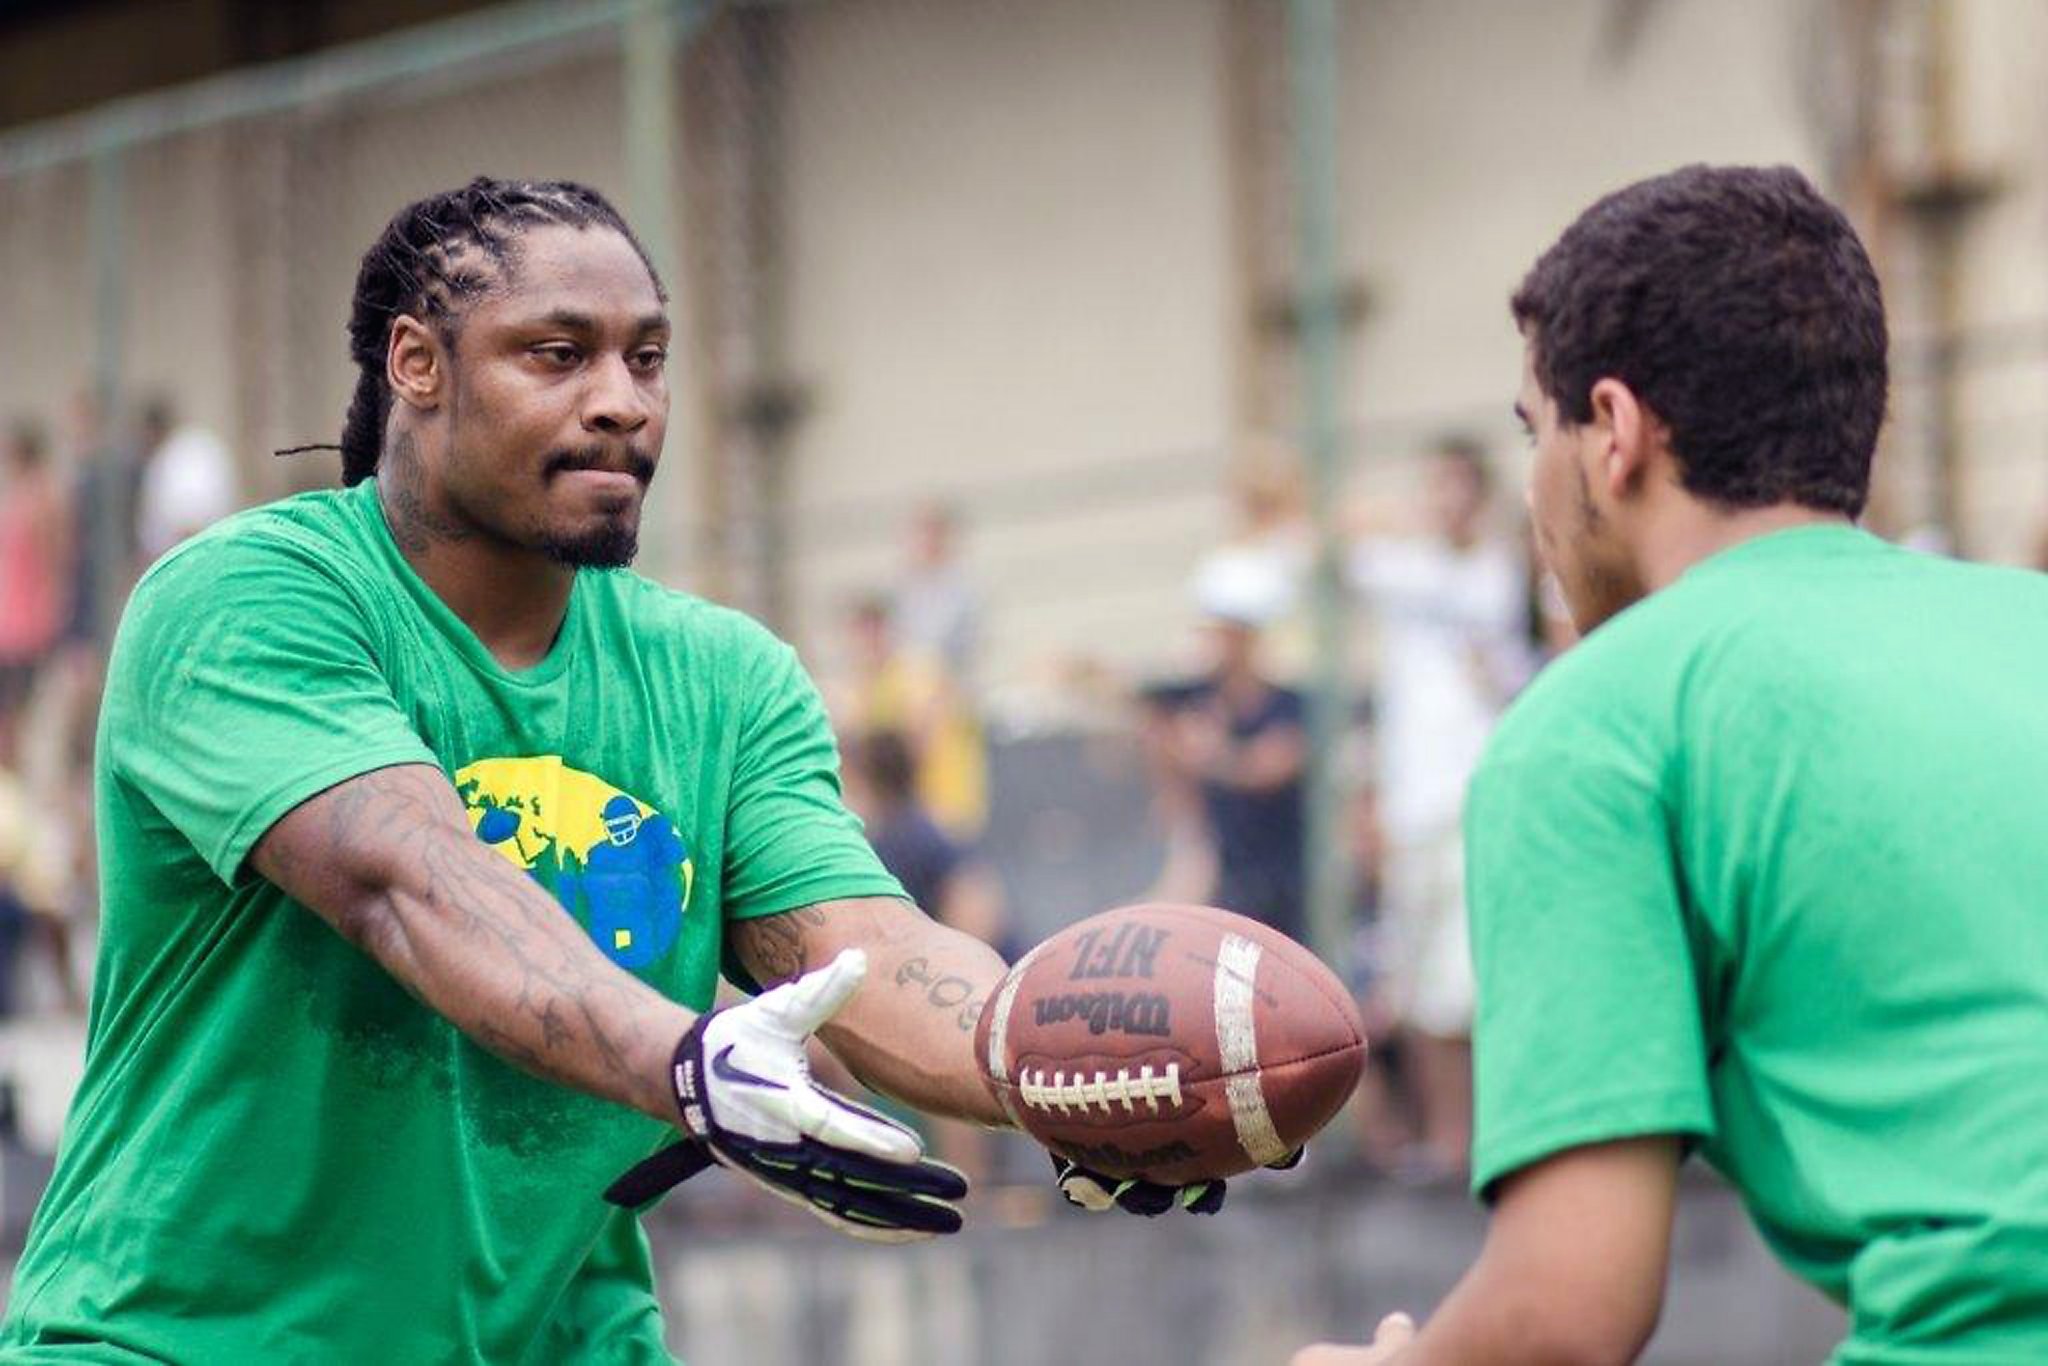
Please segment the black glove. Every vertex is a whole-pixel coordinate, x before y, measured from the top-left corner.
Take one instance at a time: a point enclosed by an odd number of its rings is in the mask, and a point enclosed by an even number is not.
[[[1054,1154],[1052,1158],[1057,1185],[1068,1202],[1091,1212],[1102,1212],[1112,1207],[1147,1217],[1160,1215],[1177,1206],[1193,1214],[1210,1215],[1220,1211],[1227,1193],[1227,1182],[1219,1178],[1176,1188],[1140,1179],[1121,1179],[1101,1174]],[[1298,1166],[1306,1152],[1304,1147],[1269,1165],[1269,1169],[1284,1170]]]
[[[955,1203],[966,1195],[967,1182],[956,1169],[921,1157],[921,1145],[911,1130],[812,1083],[804,1057],[804,1040],[851,996],[865,972],[865,955],[849,949],[832,964],[735,1007],[702,1014],[678,1043],[670,1073],[683,1128],[692,1136],[660,1151],[623,1174],[603,1194],[612,1203],[637,1209],[716,1161],[843,1231],[868,1240],[898,1242],[958,1231],[963,1220]]]

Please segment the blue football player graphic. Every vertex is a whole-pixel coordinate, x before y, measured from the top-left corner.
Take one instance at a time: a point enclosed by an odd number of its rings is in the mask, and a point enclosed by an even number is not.
[[[566,912],[578,919],[600,949],[616,964],[636,972],[657,962],[675,946],[695,876],[686,843],[670,819],[599,777],[564,764],[558,755],[477,760],[457,773],[458,791],[469,808],[475,833],[545,887]]]
[[[628,969],[642,968],[664,955],[676,940],[681,918],[687,849],[668,818],[657,811],[643,814],[634,799],[621,793],[609,799],[601,812],[606,838],[588,850],[581,882],[587,906],[589,931],[593,940],[615,962]]]

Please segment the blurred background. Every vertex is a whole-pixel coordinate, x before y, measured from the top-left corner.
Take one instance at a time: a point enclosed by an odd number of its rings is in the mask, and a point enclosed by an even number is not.
[[[2048,566],[2048,5],[2011,0],[643,0],[503,5],[447,0],[0,0],[0,1287],[42,1183],[78,1066],[95,931],[89,765],[100,666],[125,593],[154,556],[234,508],[337,482],[335,456],[271,451],[336,438],[352,382],[343,329],[357,257],[403,202],[478,174],[590,181],[625,208],[675,296],[674,423],[638,567],[663,581],[752,610],[796,643],[826,691],[870,836],[932,911],[1013,951],[1098,908],[1148,897],[1228,904],[1309,940],[1353,982],[1381,1049],[1359,1100],[1296,1173],[1240,1182],[1220,1220],[1093,1220],[1056,1206],[1029,1145],[941,1129],[932,1142],[983,1177],[966,1235],[912,1252],[854,1247],[708,1176],[650,1217],[674,1347],[694,1363],[1275,1362],[1316,1336],[1362,1336],[1385,1310],[1427,1311],[1477,1248],[1483,1217],[1463,1193],[1470,1009],[1455,821],[1465,775],[1499,709],[1571,638],[1526,547],[1513,402],[1521,349],[1504,301],[1536,254],[1597,194],[1689,161],[1793,162],[1848,208],[1878,260],[1893,324],[1895,385],[1868,525],[1926,551]],[[1824,1357],[1840,1316],[1774,1268],[1723,1186],[1689,1172],[1659,1363],[1792,1363]]]

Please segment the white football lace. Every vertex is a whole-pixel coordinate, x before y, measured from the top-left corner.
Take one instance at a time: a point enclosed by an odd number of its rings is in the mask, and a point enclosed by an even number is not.
[[[1043,1069],[1024,1069],[1019,1076],[1019,1096],[1027,1107],[1056,1111],[1064,1115],[1098,1106],[1105,1115],[1119,1102],[1128,1114],[1142,1101],[1149,1113],[1157,1113],[1162,1099],[1177,1107],[1183,1103],[1178,1062],[1174,1062],[1157,1073],[1150,1064],[1140,1067],[1135,1075],[1126,1067],[1112,1075],[1102,1071],[1068,1074],[1055,1070],[1048,1075]]]

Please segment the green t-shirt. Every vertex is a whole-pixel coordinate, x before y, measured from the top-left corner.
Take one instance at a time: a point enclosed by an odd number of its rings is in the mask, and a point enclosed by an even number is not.
[[[234,518],[166,557],[139,585],[114,647],[96,757],[104,919],[83,1081],[15,1279],[0,1347],[5,1360],[166,1360],[188,1363],[668,1361],[638,1221],[600,1201],[609,1180],[674,1135],[647,1116],[531,1078],[468,1040],[325,924],[247,867],[249,850],[277,818],[316,792],[380,766],[428,762],[451,775],[480,838],[528,870],[616,963],[693,1009],[713,1001],[726,922],[847,896],[901,896],[840,801],[834,744],[814,690],[792,651],[748,619],[621,571],[581,571],[556,644],[532,669],[507,671],[403,563],[369,482],[347,492],[306,494]]]
[[[1473,949],[1477,973],[1475,1190],[1560,1149],[1631,1135],[1689,1134],[1740,1189],[1765,1237],[1788,1265],[1852,1310],[1840,1362],[2048,1363],[2048,577],[1912,554],[1844,526],[1816,526],[1769,535],[1717,554],[1595,632],[1538,680],[1504,719],[1471,786],[1466,817]]]

